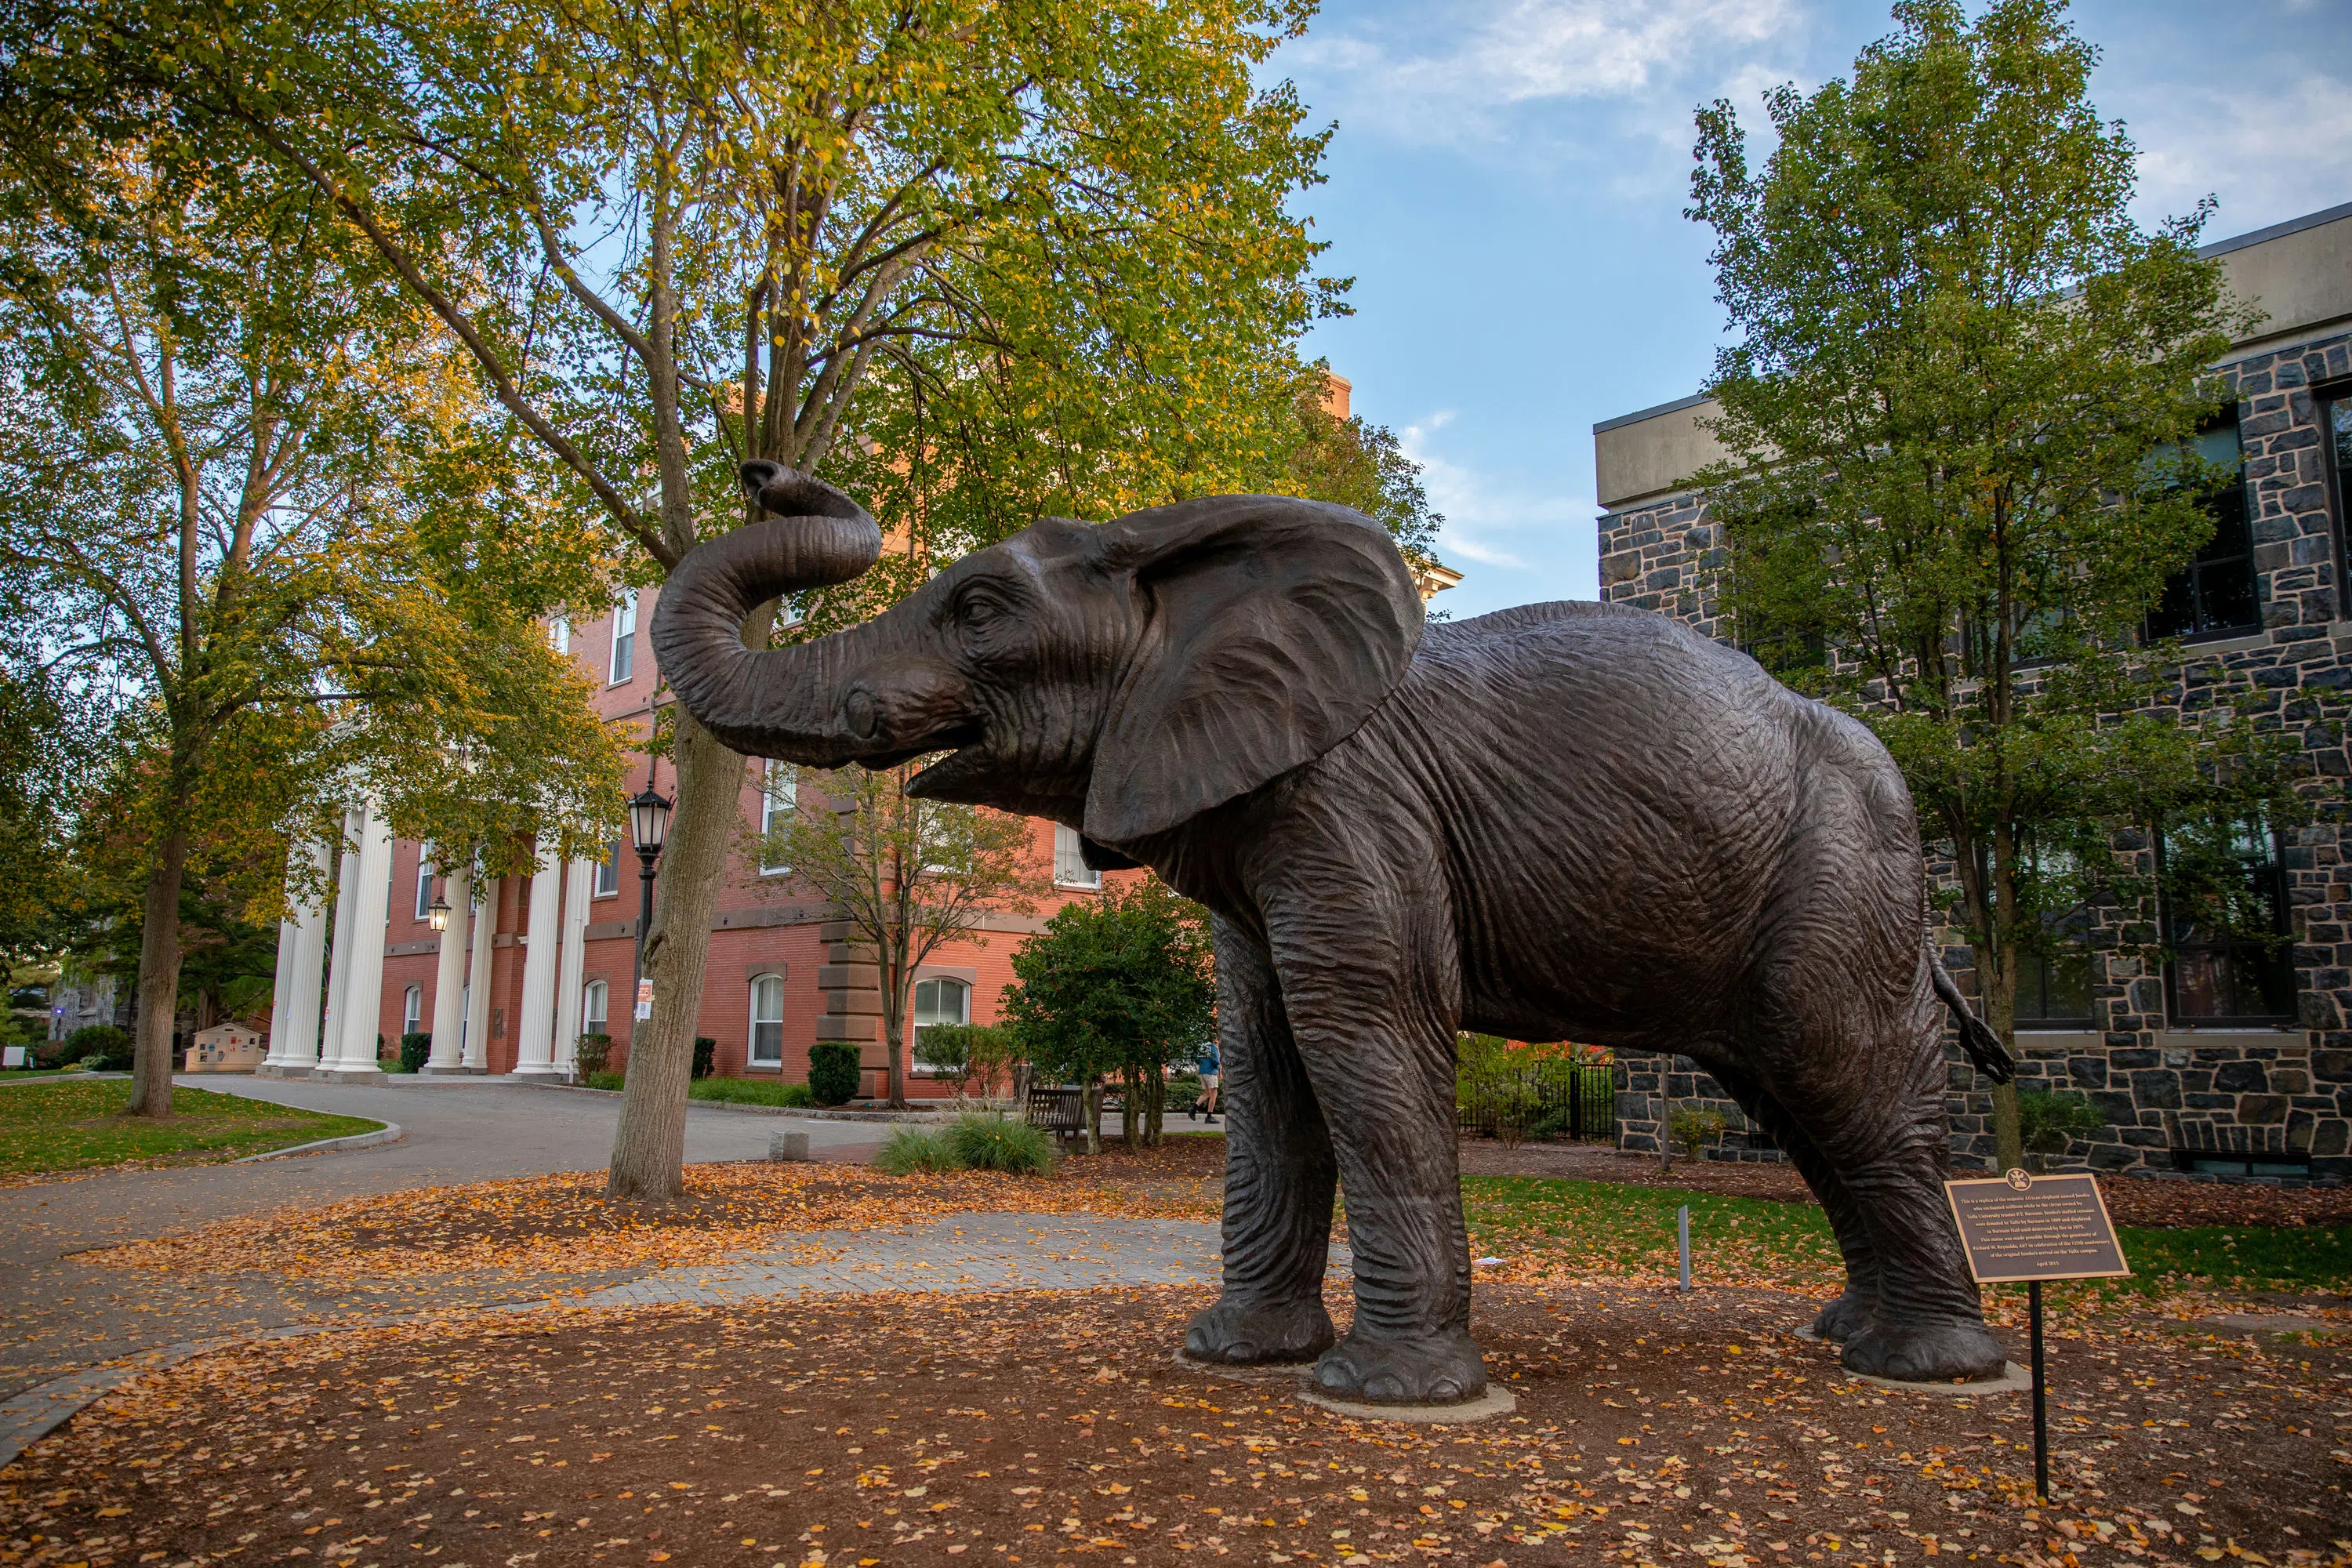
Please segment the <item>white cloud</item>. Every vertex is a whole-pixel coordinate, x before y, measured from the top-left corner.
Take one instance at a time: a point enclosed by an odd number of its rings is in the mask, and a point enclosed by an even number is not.
[[[2298,72],[2273,61],[2285,79],[2258,93],[2153,82],[2145,93],[2125,89],[2101,98],[2102,109],[2123,117],[2140,150],[2137,212],[2144,223],[2187,212],[2205,194],[2217,193],[2223,203],[2206,234],[2210,240],[2236,235],[2352,199],[2352,86],[2337,74],[2315,69]]]
[[[1446,599],[1457,614],[1477,614],[1503,605],[1560,597],[1592,597],[1595,542],[1591,521],[1599,510],[1590,499],[1517,489],[1435,451],[1430,437],[1454,419],[1447,409],[1399,431],[1401,449],[1423,468],[1422,479],[1433,509],[1446,518],[1436,547],[1441,559],[1465,574],[1465,583]]]
[[[1726,51],[1745,52],[1789,30],[1800,15],[1792,0],[1487,0],[1482,6],[1439,7],[1414,14],[1413,29],[1371,23],[1326,35],[1313,33],[1280,57],[1281,66],[1308,79],[1318,108],[1336,106],[1360,129],[1379,129],[1403,141],[1445,141],[1498,135],[1497,111],[1519,105],[1588,99],[1642,99],[1677,85]]]

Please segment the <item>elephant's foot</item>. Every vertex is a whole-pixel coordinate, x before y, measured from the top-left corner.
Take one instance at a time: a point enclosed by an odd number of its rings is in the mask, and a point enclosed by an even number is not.
[[[1319,1300],[1306,1300],[1286,1304],[1259,1304],[1223,1299],[1197,1316],[1187,1329],[1183,1353],[1198,1361],[1236,1365],[1310,1361],[1333,1344],[1336,1335],[1329,1317]]]
[[[1410,1340],[1370,1339],[1357,1332],[1322,1354],[1315,1372],[1315,1384],[1321,1394],[1339,1399],[1384,1405],[1453,1404],[1475,1398],[1486,1391],[1487,1382],[1480,1349],[1463,1328],[1451,1328]]]
[[[1866,1327],[1874,1315],[1874,1310],[1873,1303],[1862,1296],[1850,1290],[1822,1309],[1812,1325],[1814,1333],[1822,1340],[1841,1343],[1846,1342]]]
[[[1948,1319],[1906,1322],[1870,1321],[1845,1342],[1841,1363],[1849,1371],[1902,1381],[1924,1382],[1974,1381],[2000,1377],[2006,1364],[2006,1354],[1980,1321]]]

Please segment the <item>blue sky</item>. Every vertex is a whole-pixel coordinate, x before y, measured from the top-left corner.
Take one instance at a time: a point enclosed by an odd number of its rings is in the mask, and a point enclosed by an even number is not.
[[[1709,370],[1723,324],[1705,261],[1708,235],[1684,218],[1695,105],[1725,95],[1756,125],[1762,91],[1785,79],[1809,88],[1847,70],[1859,47],[1893,30],[1886,5],[1805,0],[1329,0],[1307,37],[1279,52],[1274,64],[1297,82],[1316,122],[1338,121],[1325,184],[1302,199],[1329,249],[1319,270],[1355,278],[1353,317],[1319,325],[1307,346],[1353,382],[1356,411],[1399,432],[1447,521],[1439,552],[1467,578],[1438,602],[1458,618],[1517,603],[1595,595],[1592,423],[1687,395]],[[2221,203],[2207,237],[2232,236],[2352,198],[2352,3],[2324,0],[2077,0],[2073,23],[2105,52],[2093,91],[2102,113],[2126,121],[2142,156],[2138,217],[2151,223],[2211,193]]]

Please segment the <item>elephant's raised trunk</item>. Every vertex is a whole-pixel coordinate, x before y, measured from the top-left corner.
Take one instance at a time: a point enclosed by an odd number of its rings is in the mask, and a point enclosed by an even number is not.
[[[845,493],[772,463],[747,463],[742,472],[746,488],[773,516],[709,542],[688,552],[664,585],[649,631],[659,668],[687,710],[726,744],[740,752],[815,765],[836,766],[856,755],[856,742],[844,731],[835,708],[843,649],[835,637],[796,647],[755,650],[743,645],[740,627],[753,607],[772,598],[849,581],[870,568],[880,554],[880,531],[875,521]]]

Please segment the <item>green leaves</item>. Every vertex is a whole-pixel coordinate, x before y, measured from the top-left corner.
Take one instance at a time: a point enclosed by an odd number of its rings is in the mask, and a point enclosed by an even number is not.
[[[1155,1073],[1165,1064],[1183,1060],[1213,1032],[1212,964],[1206,913],[1152,879],[1146,879],[1123,893],[1108,885],[1099,900],[1074,900],[1013,957],[1016,984],[1004,991],[1003,1019],[1043,1074],[1071,1082],[1137,1068]]]

